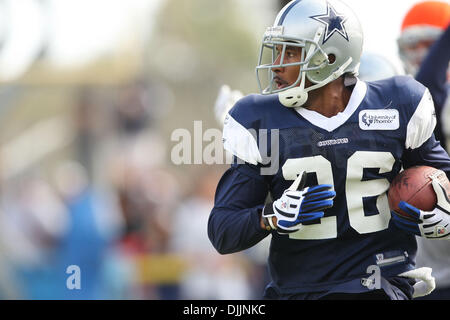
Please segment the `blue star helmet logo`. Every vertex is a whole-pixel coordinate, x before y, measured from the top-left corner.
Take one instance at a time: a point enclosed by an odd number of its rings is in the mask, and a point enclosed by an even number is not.
[[[322,44],[324,44],[333,34],[338,33],[348,41],[349,41],[348,36],[344,24],[348,18],[341,14],[340,14],[327,2],[327,12],[326,14],[311,16],[311,18],[325,25],[326,29],[324,38]]]

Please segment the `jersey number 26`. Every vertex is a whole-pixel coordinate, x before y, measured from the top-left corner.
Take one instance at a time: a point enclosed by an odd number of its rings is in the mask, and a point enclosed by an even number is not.
[[[385,178],[376,179],[363,181],[363,175],[364,169],[371,168],[379,169],[380,174],[387,173],[392,171],[395,160],[392,154],[388,152],[358,151],[353,154],[348,160],[347,165],[347,172],[345,189],[348,217],[351,227],[359,233],[364,234],[380,231],[388,228],[390,217],[390,211],[386,192],[389,187],[389,181]],[[294,180],[301,170],[314,173],[317,175],[318,184],[330,184],[334,186],[332,167],[330,161],[321,156],[315,156],[311,157],[290,159],[286,161],[282,168],[283,175],[286,180]],[[337,216],[328,216],[321,219],[320,224],[304,225],[299,231],[289,234],[289,237],[293,239],[315,240],[333,238],[337,237]],[[376,197],[376,206],[378,210],[378,214],[367,216],[364,213],[363,197]]]

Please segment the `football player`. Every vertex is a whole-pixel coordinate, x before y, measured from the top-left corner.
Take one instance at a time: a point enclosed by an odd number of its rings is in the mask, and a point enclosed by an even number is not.
[[[423,1],[416,4],[409,9],[402,21],[400,35],[397,41],[400,58],[404,66],[406,73],[410,74],[414,76],[416,75],[424,59],[433,43],[438,39],[449,24],[450,20],[450,4],[446,1]]]
[[[408,11],[402,23],[402,31],[398,41],[400,55],[405,66],[405,70],[414,75],[417,80],[428,88],[433,98],[437,117],[437,124],[434,132],[437,140],[440,140],[442,146],[448,151],[448,140],[450,136],[450,101],[449,96],[450,88],[448,80],[450,80],[449,64],[450,58],[450,3],[439,1],[425,1],[416,4]],[[447,243],[431,241],[422,237],[418,237],[418,244],[417,265],[432,267],[436,283],[436,290],[421,299],[450,299],[450,247]]]
[[[448,34],[443,36],[444,31],[450,26],[450,3],[447,1],[424,1],[416,4],[409,9],[403,20],[401,26],[401,32],[397,41],[398,45],[399,55],[403,64],[406,73],[413,76],[430,90],[433,98],[437,115],[437,124],[434,132],[437,140],[440,141],[442,146],[447,150],[447,143],[444,131],[446,130],[445,125],[441,120],[441,116],[448,93],[448,87],[447,83],[450,78],[449,57],[448,51],[449,43],[449,38]],[[441,45],[434,44],[440,38]],[[428,55],[433,46],[437,47]]]
[[[268,236],[272,236],[268,263],[271,279],[263,296],[270,299],[408,299],[429,292],[434,286],[428,270],[415,270],[416,241],[414,232],[424,235],[420,222],[431,217],[449,220],[444,209],[450,207],[440,196],[439,207],[429,214],[411,207],[411,215],[418,216],[413,225],[402,226],[403,220],[392,220],[386,194],[390,183],[401,169],[420,164],[440,168],[450,175],[450,158],[432,134],[436,122],[433,103],[429,91],[411,77],[399,76],[373,82],[364,82],[357,78],[363,40],[361,25],[351,9],[338,0],[293,0],[278,13],[274,25],[264,33],[257,71],[261,94],[244,96],[226,115],[223,132],[224,147],[235,156],[235,161],[222,177],[217,187],[214,206],[209,217],[208,236],[219,253],[228,254],[249,248]],[[445,236],[449,237],[450,228],[438,222]],[[275,201],[264,202],[269,192]],[[416,282],[415,277],[422,278],[425,282]]]

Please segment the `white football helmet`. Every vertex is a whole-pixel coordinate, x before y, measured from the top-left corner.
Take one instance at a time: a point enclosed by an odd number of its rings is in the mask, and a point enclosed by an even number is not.
[[[450,3],[448,1],[436,1],[423,1],[416,4],[411,7],[405,16],[402,22],[400,35],[397,41],[400,58],[404,66],[406,73],[415,76],[419,69],[422,62],[426,56],[430,47],[441,35],[448,26],[450,22]]]
[[[267,28],[263,38],[258,64],[256,71],[259,88],[262,94],[279,93],[279,99],[282,104],[288,107],[298,107],[304,104],[308,97],[308,92],[321,87],[347,73],[358,75],[359,64],[363,43],[363,32],[359,21],[351,9],[346,5],[338,0],[293,0],[284,7],[278,14],[272,27]],[[284,88],[277,89],[275,85],[273,68],[280,68],[289,66],[300,66],[300,71],[297,80],[292,84]],[[293,46],[302,48],[301,61],[294,63],[283,63],[286,46]],[[279,64],[274,64],[277,58],[277,46],[281,53],[281,59]],[[314,85],[305,88],[305,77]],[[263,87],[262,73],[268,75],[265,85]]]
[[[395,66],[391,63],[389,59],[380,54],[372,52],[363,52],[361,56],[360,63],[359,74],[358,79],[368,82],[369,81],[375,81],[388,78],[395,76],[400,75],[400,73]]]

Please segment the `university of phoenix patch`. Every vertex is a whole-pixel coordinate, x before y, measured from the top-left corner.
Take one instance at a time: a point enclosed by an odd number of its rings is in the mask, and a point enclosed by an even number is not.
[[[397,130],[399,127],[399,115],[398,110],[394,109],[382,109],[378,110],[364,110],[360,111],[359,116],[359,125],[360,129],[365,130]]]

